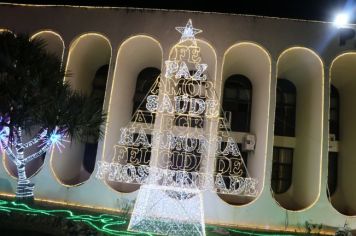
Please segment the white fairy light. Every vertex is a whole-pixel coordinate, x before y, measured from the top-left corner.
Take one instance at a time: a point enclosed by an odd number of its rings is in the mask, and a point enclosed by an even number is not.
[[[175,187],[169,187],[154,185],[142,185],[137,197],[128,228],[131,231],[148,232],[163,235],[197,236],[205,235],[205,230],[202,195],[200,191],[183,189]]]
[[[190,75],[189,70],[185,62],[183,61],[182,61],[178,70],[175,75],[175,78],[178,79],[183,77],[185,79],[189,79]]]
[[[179,42],[184,42],[188,40],[192,41],[195,45],[196,44],[195,35],[202,32],[202,30],[193,28],[191,19],[189,19],[185,27],[177,27],[175,28],[178,32],[182,34],[181,38]]]
[[[201,80],[205,81],[206,79],[206,75],[203,75],[203,74],[207,68],[209,66],[206,64],[197,64],[196,67],[197,70],[196,73],[191,77],[195,80]]]
[[[145,184],[149,182],[159,182],[161,186],[182,188],[183,189],[193,189],[202,191],[209,190],[214,192],[232,195],[249,196],[253,197],[257,196],[257,180],[252,178],[247,178],[239,176],[223,175],[219,173],[217,174],[209,174],[198,172],[192,172],[181,170],[171,170],[164,168],[151,167],[142,165],[135,168],[135,166],[131,164],[124,164],[102,161],[97,161],[97,169],[96,178],[113,182],[123,182],[133,184]],[[230,182],[229,186],[225,184],[224,178],[228,178]]]
[[[0,131],[0,139],[2,151],[6,153],[9,159],[16,165],[18,174],[18,183],[16,193],[16,197],[20,199],[33,197],[34,184],[30,182],[26,174],[26,170],[25,168],[28,163],[33,160],[40,157],[48,151],[51,146],[56,146],[60,151],[64,146],[63,142],[70,142],[64,138],[64,131],[60,130],[56,127],[53,132],[48,136],[48,129],[43,129],[39,131],[37,135],[27,142],[23,144],[22,137],[23,136],[21,127],[14,128],[13,132],[14,138],[13,140],[9,140],[10,130],[8,126],[3,126]],[[38,146],[39,150],[31,154],[24,155],[26,149],[27,149],[38,143],[40,143]]]
[[[165,62],[166,70],[165,77],[169,79],[175,74],[176,71],[177,73],[178,67],[178,63],[179,62],[175,61],[166,60]]]
[[[193,28],[190,18],[185,27],[175,27],[182,35],[180,41],[174,48],[173,52],[165,63],[165,78],[161,78],[155,87],[161,90],[146,96],[146,108],[148,112],[160,114],[160,123],[156,122],[154,126],[143,126],[141,121],[140,125],[130,121],[129,127],[120,128],[120,139],[114,147],[114,154],[111,162],[98,160],[96,178],[113,182],[140,184],[141,186],[132,215],[129,226],[129,230],[169,235],[205,235],[204,227],[202,191],[212,191],[217,193],[253,197],[257,196],[257,180],[248,176],[243,178],[245,165],[236,142],[227,132],[218,135],[210,134],[205,134],[204,124],[207,119],[213,123],[218,124],[221,119],[219,110],[220,104],[215,91],[213,82],[208,80],[206,73],[208,65],[201,63],[200,49],[197,45],[195,37],[201,30]],[[150,153],[159,160],[155,164],[146,160],[146,153]],[[221,127],[227,129],[226,125],[220,122]],[[193,68],[197,69],[193,72],[189,72]]]
[[[43,136],[43,142],[38,146],[40,147],[44,147],[48,146],[53,148],[56,147],[59,151],[61,153],[63,148],[65,148],[64,142],[65,144],[65,142],[69,143],[70,141],[66,139],[65,130],[60,130],[57,126],[51,133],[49,136]]]
[[[1,140],[0,144],[1,148],[3,148],[2,145],[3,147],[2,143],[7,143],[8,141],[10,131],[9,127],[5,126],[7,127],[3,127],[0,132],[0,142]]]

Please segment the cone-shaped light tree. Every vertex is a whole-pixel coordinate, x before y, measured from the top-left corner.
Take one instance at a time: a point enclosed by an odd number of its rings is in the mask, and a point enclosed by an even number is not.
[[[63,142],[70,139],[85,140],[94,137],[98,140],[102,135],[101,129],[105,120],[105,116],[102,112],[102,101],[95,97],[87,96],[77,91],[71,90],[69,84],[63,82],[64,76],[68,76],[61,67],[61,62],[59,58],[47,52],[44,41],[34,39],[32,40],[26,35],[20,34],[16,36],[8,32],[1,32],[0,37],[0,139],[1,149],[16,166],[18,174],[18,184],[16,194],[17,199],[25,199],[33,197],[34,184],[30,182],[25,170],[26,164],[46,153],[52,147],[64,147]],[[34,137],[28,141],[24,139],[24,135]]]

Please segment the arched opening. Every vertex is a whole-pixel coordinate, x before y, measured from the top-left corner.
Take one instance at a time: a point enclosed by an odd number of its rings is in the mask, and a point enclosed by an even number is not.
[[[220,129],[223,131],[226,129],[235,132],[240,132],[249,133],[250,129],[251,115],[252,93],[252,85],[249,79],[245,76],[238,74],[231,75],[225,82],[223,91],[222,112],[222,116],[225,120],[224,126]],[[235,161],[239,161],[231,155],[227,156],[228,160],[225,158],[218,160],[218,164],[216,166],[216,172],[221,173],[225,176],[223,178],[226,186],[230,186],[230,175],[224,172],[222,167],[233,165]],[[241,142],[238,146],[245,165],[248,166],[248,151],[242,151],[242,147]],[[246,169],[242,167],[242,177],[246,177],[247,173]],[[221,150],[224,150],[228,142],[222,142],[222,146]]]
[[[111,46],[109,41],[102,35],[95,33],[89,33],[80,36],[72,42],[69,52],[66,70],[70,73],[70,76],[66,77],[64,81],[68,81],[72,89],[79,91],[88,96],[97,96],[102,102],[104,101],[107,77],[111,58]],[[54,151],[51,161],[53,171],[60,183],[71,186],[81,184],[89,178],[94,168],[97,154],[97,141],[90,137],[86,141],[71,140],[71,144],[67,145],[65,149],[61,153]]]
[[[111,162],[115,152],[115,144],[117,144],[120,128],[127,127],[132,121],[139,122],[143,122],[138,120],[139,116],[135,116],[135,109],[143,110],[147,118],[152,117],[150,113],[146,112],[143,99],[149,91],[153,82],[157,79],[162,63],[162,49],[158,41],[149,36],[141,35],[137,35],[125,40],[120,47],[117,56],[109,106],[107,122],[107,126],[104,143],[104,160]],[[132,192],[138,189],[140,185],[134,184],[130,184],[108,181],[109,186],[120,192]],[[121,164],[125,164],[130,160],[121,160]],[[144,161],[150,162],[146,158]]]
[[[31,39],[39,39],[44,41],[45,43],[45,47],[48,51],[48,52],[53,54],[62,59],[63,58],[63,54],[65,47],[64,42],[61,36],[57,33],[52,31],[46,30],[44,31],[42,31],[38,32],[31,36]]]
[[[258,180],[258,193],[262,190],[264,183],[265,162],[267,149],[268,118],[269,102],[270,96],[269,91],[271,80],[270,74],[271,72],[271,64],[270,57],[266,50],[256,44],[247,42],[237,44],[230,47],[225,53],[223,61],[222,74],[222,85],[225,85],[221,88],[222,94],[222,106],[228,121],[231,116],[230,121],[228,125],[231,129],[230,135],[237,141],[244,161],[247,168],[242,175],[249,176]],[[229,204],[238,205],[244,205],[254,200],[254,197],[235,196],[229,195],[219,194],[220,198]],[[245,145],[248,136],[253,136],[257,142],[253,147]]]
[[[41,31],[30,37],[30,40],[42,40],[48,53],[55,55],[62,60],[64,49],[64,42],[60,35],[52,31]],[[30,178],[37,174],[41,169],[44,163],[45,158],[47,154],[43,154],[40,158],[37,158],[33,160],[26,165],[26,173]],[[6,157],[5,162],[5,167],[10,175],[17,178],[17,170],[15,165],[10,161]],[[31,134],[25,134],[24,141],[28,141],[32,138],[35,133],[36,135],[36,130],[32,130]],[[29,153],[33,153],[40,148],[36,147],[32,147],[26,151]]]
[[[310,49],[297,47],[288,49],[281,54],[277,63],[277,78],[276,100],[275,127],[272,180],[271,183],[274,197],[281,206],[289,210],[301,210],[311,206],[318,199],[320,192],[322,143],[323,127],[323,65],[321,59]]]
[[[329,126],[329,162],[328,185],[331,203],[336,210],[345,215],[356,216],[356,204],[354,200],[356,197],[356,190],[353,183],[356,176],[355,168],[356,162],[354,155],[354,149],[356,137],[356,126],[355,124],[356,114],[354,110],[356,103],[356,82],[355,78],[356,74],[356,70],[355,66],[356,60],[356,53],[345,53],[334,59],[330,68],[330,103]],[[335,192],[332,194],[332,189]]]
[[[295,137],[295,128],[296,106],[296,89],[293,83],[286,79],[277,79],[276,109],[275,114],[275,126],[274,133],[276,136],[287,137]],[[271,185],[272,189],[275,194],[279,194],[283,193],[287,191],[291,185],[292,179],[293,155],[294,149],[289,147],[282,147],[274,146],[273,151],[273,163],[272,170]]]

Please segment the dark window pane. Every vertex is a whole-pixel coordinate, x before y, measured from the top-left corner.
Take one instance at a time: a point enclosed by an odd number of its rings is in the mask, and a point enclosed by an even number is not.
[[[289,104],[293,105],[296,104],[296,94],[294,93],[285,93],[284,96],[284,102],[285,104]]]
[[[284,136],[295,136],[295,126],[296,104],[296,89],[294,85],[289,81],[285,79],[277,79],[277,92],[275,118],[275,135]]]
[[[273,150],[273,164],[272,169],[271,184],[272,190],[276,193],[282,193],[286,192],[289,188],[291,184],[292,178],[293,156],[293,149],[287,148],[274,147]]]
[[[337,178],[338,160],[338,153],[334,152],[329,152],[328,172],[328,187],[329,191],[327,192],[328,196],[331,196],[336,191],[337,185]]]
[[[339,95],[338,91],[335,86],[331,85],[330,90],[330,102],[329,121],[329,133],[331,134],[335,134],[336,141],[337,140],[339,140],[339,99]]]
[[[109,65],[102,65],[96,72],[94,78],[92,82],[92,90],[90,96],[96,98],[102,103],[104,102],[106,86]],[[90,173],[92,173],[94,169],[95,165],[97,149],[98,142],[87,142],[85,144],[83,162],[83,166],[86,171]]]
[[[95,165],[96,156],[97,152],[97,147],[98,143],[86,143],[85,146],[84,157],[83,161],[83,165],[85,169],[88,173],[92,173],[94,169]]]
[[[231,130],[234,131],[245,132],[249,132],[250,126],[251,113],[252,93],[252,87],[251,83],[248,78],[242,75],[237,75],[237,74],[229,77],[226,81],[224,86],[223,105],[223,110],[231,113]]]
[[[236,99],[238,94],[235,88],[225,88],[224,94],[224,98],[227,99]]]
[[[238,99],[244,101],[250,101],[251,99],[250,97],[251,89],[248,88],[242,89],[243,88],[239,89],[238,94],[239,94]]]
[[[135,93],[133,99],[134,104],[133,107],[132,113],[133,117],[132,116],[132,121],[148,123],[154,123],[154,114],[153,114],[146,109],[146,96],[150,95],[154,89],[154,85],[157,79],[160,74],[161,73],[159,69],[151,67],[149,67],[142,70],[137,77]],[[139,110],[143,112],[141,113],[136,111],[138,111]]]
[[[330,97],[330,108],[332,109],[333,108],[337,108],[338,106],[338,98],[334,97]]]
[[[336,110],[330,110],[330,120],[335,121],[337,121],[338,117],[338,111]]]

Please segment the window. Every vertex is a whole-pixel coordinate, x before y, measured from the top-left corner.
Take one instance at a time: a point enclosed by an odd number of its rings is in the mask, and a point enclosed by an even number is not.
[[[249,132],[250,128],[251,111],[252,93],[252,86],[250,81],[246,76],[236,74],[231,76],[226,80],[224,88],[223,101],[223,111],[231,113],[231,130],[241,132]]]
[[[329,152],[328,171],[328,190],[327,194],[329,198],[331,196],[335,193],[337,185],[337,177],[338,159],[338,153],[336,152]]]
[[[336,88],[332,85],[331,84],[330,95],[330,109],[329,128],[329,133],[335,135],[336,140],[339,140],[339,94]]]
[[[92,173],[94,170],[96,158],[98,142],[88,142],[86,143],[85,144],[84,155],[83,164],[84,168],[88,173]]]
[[[277,94],[276,101],[275,124],[275,129],[274,134],[280,136],[291,136],[291,137],[295,136],[295,128],[296,106],[296,89],[293,83],[285,79],[277,79]]]
[[[293,83],[286,79],[277,79],[277,90],[275,118],[275,129],[274,134],[280,136],[286,136],[293,137],[295,136],[296,104],[296,89]],[[278,194],[283,193],[287,191],[291,185],[292,178],[293,156],[293,148],[277,147],[273,147],[273,161],[271,183],[272,189],[274,193]]]
[[[287,191],[291,185],[292,175],[293,153],[293,149],[289,148],[275,147],[273,149],[273,157],[272,176],[271,183],[273,192],[278,194],[283,193]]]
[[[106,86],[107,77],[109,66],[110,65],[104,65],[98,69],[93,80],[92,85],[92,90],[90,96],[96,96],[102,104],[104,101]],[[96,156],[98,143],[95,141],[88,141],[85,145],[83,163],[84,168],[87,172],[92,173],[94,169],[95,165]]]
[[[329,133],[335,135],[335,139],[339,141],[339,94],[337,88],[332,85],[331,84],[330,91],[330,102],[329,129]],[[327,194],[329,198],[336,191],[337,185],[337,180],[338,158],[338,153],[336,152],[329,152],[328,169],[328,190]]]
[[[133,118],[132,116],[132,121],[148,123],[154,123],[154,114],[153,114],[146,109],[146,96],[152,94],[153,86],[156,81],[157,78],[160,74],[161,73],[159,69],[151,67],[147,67],[140,72],[137,78],[136,85],[135,93],[133,99],[133,108],[132,112]],[[141,111],[144,119],[139,118],[140,114],[136,111]]]

